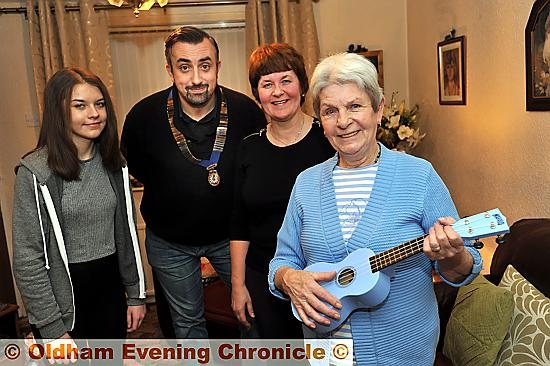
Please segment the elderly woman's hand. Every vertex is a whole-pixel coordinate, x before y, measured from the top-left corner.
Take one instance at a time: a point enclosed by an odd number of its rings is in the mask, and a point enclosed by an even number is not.
[[[439,262],[439,268],[442,275],[449,280],[453,282],[457,282],[462,278],[470,274],[473,266],[473,259],[470,253],[464,247],[464,243],[462,239],[451,226],[456,221],[451,217],[444,217],[439,219],[429,231],[429,233],[424,240],[423,249],[424,253],[432,260]]]
[[[316,327],[315,322],[327,325],[331,323],[328,317],[338,320],[340,316],[336,309],[340,309],[342,305],[338,299],[322,287],[319,282],[332,280],[335,276],[337,272],[311,272],[284,267],[276,273],[276,286],[289,296],[304,324],[313,329]],[[335,308],[330,308],[327,303],[333,306]]]

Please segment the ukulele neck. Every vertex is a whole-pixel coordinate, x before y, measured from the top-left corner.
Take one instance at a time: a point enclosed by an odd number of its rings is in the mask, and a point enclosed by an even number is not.
[[[372,272],[373,273],[377,272],[423,251],[423,246],[424,238],[428,235],[422,235],[422,236],[406,242],[395,247],[370,257],[369,260]]]

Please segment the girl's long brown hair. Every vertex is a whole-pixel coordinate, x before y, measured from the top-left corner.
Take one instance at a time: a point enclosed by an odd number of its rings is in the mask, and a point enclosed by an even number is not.
[[[122,168],[123,162],[119,147],[116,116],[111,98],[105,85],[97,76],[90,71],[82,68],[73,67],[63,69],[55,73],[47,82],[44,93],[44,106],[41,129],[36,149],[46,147],[48,152],[48,165],[53,171],[66,180],[79,180],[80,167],[76,145],[72,141],[71,118],[71,98],[74,87],[79,84],[88,84],[99,89],[104,99],[107,116],[105,128],[96,140],[104,166],[109,170],[114,171]]]

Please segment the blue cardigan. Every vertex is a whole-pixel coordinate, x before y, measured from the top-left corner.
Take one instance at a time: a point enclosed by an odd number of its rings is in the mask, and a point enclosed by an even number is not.
[[[438,265],[420,253],[394,265],[395,273],[391,281],[389,297],[380,305],[367,311],[357,310],[351,316],[354,351],[358,365],[433,365],[439,333],[439,322],[437,305],[432,282],[432,268],[438,270]],[[348,244],[350,252],[365,246],[378,253],[427,233],[440,216],[450,216],[458,219],[458,214],[448,190],[429,162],[406,154],[389,150],[382,146],[381,157],[374,187],[366,209]],[[298,176],[292,192],[283,224],[278,234],[277,250],[270,264],[269,281],[271,292],[282,299],[286,296],[274,287],[274,276],[277,270],[284,266],[300,269],[317,262],[339,262],[347,256],[337,212],[332,175],[337,160],[336,156],[326,161],[306,170]],[[481,256],[477,250],[467,246],[474,259],[473,272],[461,283],[456,284],[442,278],[446,282],[454,286],[462,286],[475,278],[482,268]]]

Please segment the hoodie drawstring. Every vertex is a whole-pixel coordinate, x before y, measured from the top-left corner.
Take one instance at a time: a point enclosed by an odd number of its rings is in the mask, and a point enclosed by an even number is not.
[[[122,169],[123,177],[123,182],[125,197],[126,211],[130,233],[132,241],[133,248],[139,281],[139,298],[146,298],[145,279],[140,253],[140,248],[134,218],[132,200],[132,193],[130,188],[130,184],[128,168],[125,165]]]
[[[33,173],[33,178],[35,197],[38,215],[39,222],[40,226],[44,252],[45,262],[45,267],[48,271],[50,269],[46,242],[44,231],[43,224],[40,207],[39,202],[38,189],[36,176]]]

